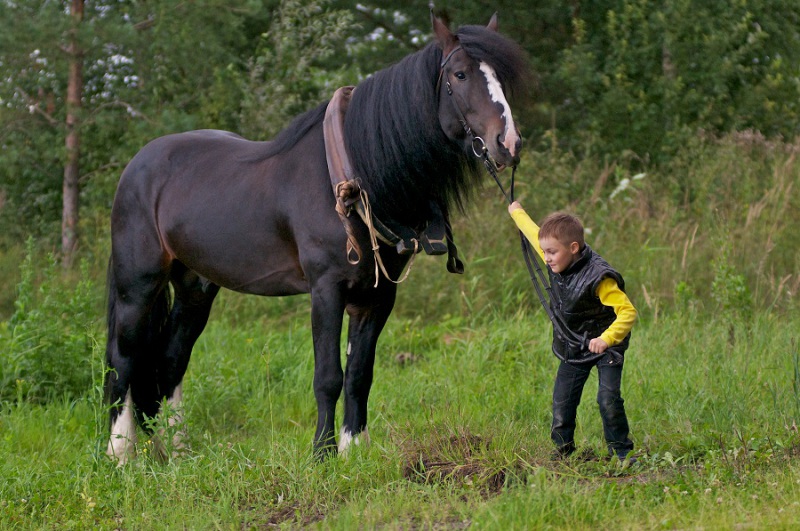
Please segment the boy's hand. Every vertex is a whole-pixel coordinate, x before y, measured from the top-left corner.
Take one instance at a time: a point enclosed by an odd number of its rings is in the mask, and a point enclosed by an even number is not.
[[[517,201],[513,201],[512,203],[508,205],[508,210],[509,214],[513,213],[514,211],[522,208],[519,202]]]
[[[605,341],[598,337],[593,339],[589,343],[589,351],[593,353],[603,353],[609,346]]]

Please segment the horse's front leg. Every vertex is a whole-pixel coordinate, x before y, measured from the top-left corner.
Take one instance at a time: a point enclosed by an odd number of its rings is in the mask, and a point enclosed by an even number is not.
[[[312,327],[315,361],[314,378],[313,385],[318,411],[317,427],[314,439],[314,451],[316,456],[321,459],[336,450],[335,425],[335,409],[343,386],[343,373],[340,356],[340,344],[344,307],[343,299],[337,287],[330,287],[324,286],[312,289]]]
[[[351,444],[368,443],[369,439],[367,428],[367,405],[372,382],[376,347],[379,336],[393,308],[396,292],[395,285],[385,281],[372,294],[369,301],[348,304],[347,309],[350,318],[348,334],[346,370],[344,388],[345,392],[344,415],[339,444],[339,453],[345,452]]]

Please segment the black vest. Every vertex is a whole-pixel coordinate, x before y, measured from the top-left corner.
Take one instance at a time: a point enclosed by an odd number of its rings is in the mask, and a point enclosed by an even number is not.
[[[586,244],[577,261],[562,273],[556,274],[548,267],[551,286],[551,308],[573,334],[578,337],[586,336],[589,340],[600,336],[617,318],[613,308],[603,305],[596,293],[598,285],[605,278],[613,278],[624,293],[624,281],[621,275]],[[585,349],[571,347],[554,327],[553,344],[553,351],[558,358],[575,363],[587,363],[598,359],[607,353],[613,352],[622,355],[628,347],[630,334],[619,344],[609,348],[602,355],[594,354]]]

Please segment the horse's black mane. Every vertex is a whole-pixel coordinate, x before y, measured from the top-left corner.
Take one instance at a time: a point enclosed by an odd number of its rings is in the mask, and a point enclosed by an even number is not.
[[[306,112],[295,117],[289,125],[275,136],[275,138],[266,144],[266,148],[263,152],[259,153],[258,159],[261,160],[286,152],[293,147],[314,127],[322,123],[328,103],[327,99],[314,108]]]
[[[355,171],[370,195],[376,214],[412,227],[420,220],[430,220],[427,199],[435,199],[445,208],[454,204],[461,208],[479,180],[482,166],[476,157],[448,139],[439,125],[436,86],[443,51],[434,42],[418,52],[408,56],[395,65],[378,72],[358,85],[354,92],[345,122],[346,145]],[[527,62],[524,54],[514,42],[483,26],[464,26],[455,33],[467,55],[478,61],[484,61],[494,68],[503,87],[510,93],[518,92],[527,75]]]
[[[442,130],[438,120],[438,102],[436,87],[443,52],[435,42],[406,57],[396,64],[377,72],[356,86],[345,119],[345,140],[354,170],[369,194],[376,215],[410,226],[430,219],[428,200],[433,199],[445,208],[456,204],[460,209],[480,179],[481,163],[471,152],[449,140]],[[475,60],[485,62],[493,67],[508,97],[520,92],[528,78],[527,58],[516,43],[483,26],[462,26],[455,34],[464,51]],[[286,151],[323,120],[327,101],[299,116],[271,142],[261,156],[267,157]]]

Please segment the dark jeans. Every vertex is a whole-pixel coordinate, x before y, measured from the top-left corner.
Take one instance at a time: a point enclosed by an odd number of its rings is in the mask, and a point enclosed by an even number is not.
[[[596,362],[599,381],[597,399],[603,424],[604,434],[609,451],[622,457],[633,449],[633,443],[629,438],[629,427],[620,390],[623,365],[622,355],[609,353]],[[575,448],[574,438],[577,410],[584,386],[591,372],[592,365],[572,365],[562,361],[558,369],[553,394],[553,419],[551,433],[551,438],[562,453],[571,453]]]

